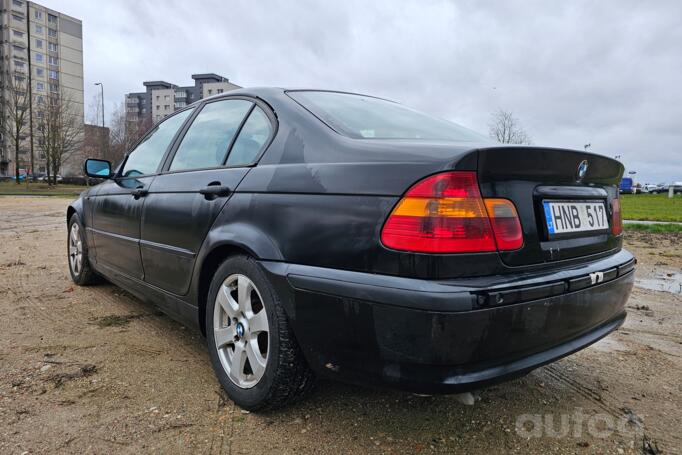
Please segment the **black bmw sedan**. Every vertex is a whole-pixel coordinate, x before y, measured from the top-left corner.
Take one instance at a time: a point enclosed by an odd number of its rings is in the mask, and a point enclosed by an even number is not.
[[[618,328],[625,320],[625,305],[632,288],[635,260],[623,247],[618,187],[624,166],[609,158],[580,151],[524,146],[504,146],[457,125],[383,99],[342,92],[263,88],[238,90],[200,101],[158,122],[117,166],[95,159],[85,161],[86,174],[106,180],[88,190],[68,207],[68,262],[74,283],[88,285],[103,277],[205,334],[216,375],[230,397],[243,408],[253,410],[282,406],[305,394],[316,375],[365,385],[388,386],[421,393],[457,393],[516,377],[584,348]]]

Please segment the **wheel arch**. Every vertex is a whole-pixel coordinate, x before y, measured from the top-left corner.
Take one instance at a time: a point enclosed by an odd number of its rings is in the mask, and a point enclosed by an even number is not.
[[[196,295],[199,325],[202,334],[206,336],[205,315],[209,289],[215,272],[226,259],[235,255],[245,255],[257,259],[269,259],[282,260],[281,252],[276,248],[271,239],[259,230],[241,223],[235,223],[214,228],[209,233],[197,261],[197,265],[195,269]]]
[[[77,213],[77,212],[76,208],[73,205],[69,205],[67,209],[66,219],[67,225],[68,227],[68,224],[73,214]]]

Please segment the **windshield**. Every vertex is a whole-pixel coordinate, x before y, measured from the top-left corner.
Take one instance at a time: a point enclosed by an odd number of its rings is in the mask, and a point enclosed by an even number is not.
[[[434,117],[394,102],[367,96],[336,92],[314,91],[288,91],[288,95],[315,115],[336,131],[352,138],[379,139],[418,139],[441,140],[464,142],[490,142],[490,138],[448,121]]]

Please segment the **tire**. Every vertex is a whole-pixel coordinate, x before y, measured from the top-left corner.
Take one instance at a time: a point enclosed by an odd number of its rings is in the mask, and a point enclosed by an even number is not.
[[[85,231],[77,213],[74,213],[69,220],[68,224],[67,241],[67,259],[69,266],[69,271],[73,282],[81,287],[99,282],[98,277],[92,269],[88,259],[88,248],[85,236]]]
[[[208,348],[212,365],[220,383],[230,398],[241,408],[251,411],[273,409],[285,406],[302,397],[313,385],[314,377],[305,360],[295,338],[278,295],[258,263],[249,257],[240,255],[228,258],[218,269],[213,277],[208,296],[206,312],[206,328]]]

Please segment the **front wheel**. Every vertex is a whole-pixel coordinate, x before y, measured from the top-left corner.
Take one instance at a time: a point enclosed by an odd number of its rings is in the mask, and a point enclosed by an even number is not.
[[[218,379],[230,398],[239,406],[250,411],[281,407],[294,401],[312,387],[313,375],[306,363],[296,341],[277,293],[258,264],[251,258],[244,256],[234,256],[226,260],[215,273],[209,292],[206,311],[206,328],[210,358]]]
[[[78,285],[88,285],[97,282],[97,277],[90,265],[88,258],[88,249],[86,241],[84,229],[80,220],[78,214],[74,213],[69,220],[68,226],[67,249],[69,268],[71,277],[74,283]]]

